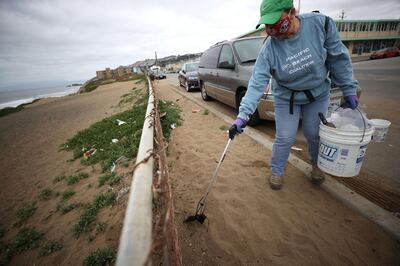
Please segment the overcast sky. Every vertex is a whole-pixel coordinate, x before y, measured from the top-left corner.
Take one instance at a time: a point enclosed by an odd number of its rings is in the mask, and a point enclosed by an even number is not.
[[[211,45],[219,41],[232,38],[254,29],[259,17],[260,0],[203,0],[199,1],[185,0],[128,0],[88,0],[84,1],[70,0],[66,1],[56,0],[0,0],[0,87],[23,82],[43,80],[72,80],[87,79],[95,76],[95,71],[109,67],[114,68],[120,65],[127,65],[146,58],[153,58],[156,50],[159,58],[171,55],[202,52]],[[341,10],[345,11],[346,19],[399,19],[400,0],[373,1],[369,0],[333,0],[307,1],[302,0],[300,13],[309,12],[317,9],[335,19],[339,17]],[[294,6],[299,7],[296,0]]]

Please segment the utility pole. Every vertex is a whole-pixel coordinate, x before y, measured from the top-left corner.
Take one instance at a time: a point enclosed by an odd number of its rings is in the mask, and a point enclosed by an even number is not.
[[[155,50],[155,65],[157,66],[158,65],[157,58],[157,52]]]
[[[345,17],[346,19],[345,13],[344,9],[343,11],[342,9],[341,15],[339,17],[342,21]]]
[[[302,0],[298,0],[298,6],[297,13],[300,14],[300,1]]]

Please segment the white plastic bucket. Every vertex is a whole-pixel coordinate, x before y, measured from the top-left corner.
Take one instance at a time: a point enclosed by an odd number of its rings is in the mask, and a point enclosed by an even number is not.
[[[391,124],[391,122],[387,120],[379,119],[372,119],[368,121],[371,126],[375,129],[372,140],[375,142],[384,142],[389,128]]]
[[[329,174],[342,177],[350,177],[358,175],[360,171],[364,157],[366,153],[367,146],[371,140],[374,131],[373,127],[369,127],[364,130],[356,131],[345,131],[326,126],[321,123],[319,132],[320,138],[320,142],[318,158],[318,167],[323,171]]]

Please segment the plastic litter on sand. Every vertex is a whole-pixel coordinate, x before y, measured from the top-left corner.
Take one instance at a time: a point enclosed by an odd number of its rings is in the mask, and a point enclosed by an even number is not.
[[[118,119],[117,118],[118,126],[125,124],[126,124],[126,122]]]

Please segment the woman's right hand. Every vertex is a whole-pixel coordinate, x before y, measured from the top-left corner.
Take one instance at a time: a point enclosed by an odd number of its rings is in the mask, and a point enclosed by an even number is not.
[[[243,128],[245,128],[247,123],[248,122],[244,119],[238,117],[234,122],[230,128],[229,129],[229,138],[233,140],[236,134],[239,134],[243,132]]]

